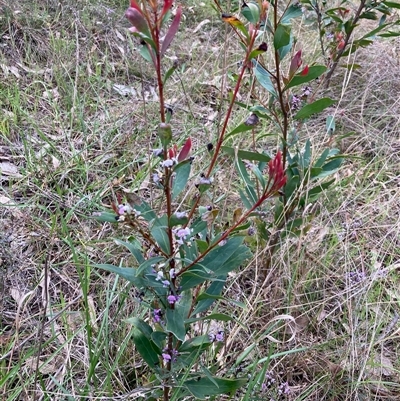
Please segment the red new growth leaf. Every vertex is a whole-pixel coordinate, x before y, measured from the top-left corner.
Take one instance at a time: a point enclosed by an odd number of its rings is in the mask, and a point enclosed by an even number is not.
[[[131,7],[129,7],[126,12],[125,16],[133,26],[133,27],[137,29],[138,32],[148,35],[149,32],[146,20],[143,17],[141,11],[135,8]]]
[[[337,48],[338,50],[342,50],[345,46],[345,42],[343,39],[338,43]]]
[[[178,156],[178,162],[187,159],[188,156],[190,152],[192,144],[191,139],[189,137],[183,146]]]
[[[130,3],[130,7],[135,9],[141,13],[142,14],[141,8],[140,7],[135,0],[131,0]]]
[[[165,52],[171,43],[177,32],[179,27],[180,21],[182,14],[182,10],[181,6],[179,6],[176,12],[176,14],[172,23],[168,31],[165,36],[163,43],[162,42],[161,55],[163,56]]]
[[[173,0],[164,0],[164,4],[163,9],[161,15],[161,17],[165,17],[163,16],[169,11],[172,6],[173,2]]]
[[[175,143],[174,146],[168,150],[168,155],[170,160],[171,159],[176,158],[177,154],[178,151],[177,146]]]
[[[292,58],[289,70],[289,79],[291,79],[296,72],[300,67],[302,63],[302,57],[301,59],[302,53],[302,52],[300,49]]]
[[[286,184],[287,177],[286,177],[283,164],[281,151],[279,150],[275,158],[269,161],[268,165],[268,169],[269,181],[273,181],[272,187],[268,190],[269,194],[273,194],[275,193]]]
[[[309,70],[309,66],[307,64],[302,71],[301,74],[303,76],[309,75],[308,74]]]

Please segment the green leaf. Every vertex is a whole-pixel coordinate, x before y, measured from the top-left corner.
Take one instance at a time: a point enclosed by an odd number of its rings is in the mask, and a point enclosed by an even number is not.
[[[254,183],[252,182],[244,164],[238,157],[236,161],[235,165],[239,174],[239,175],[244,182],[245,186],[245,189],[250,199],[251,204],[254,205],[257,201],[257,195],[255,192],[254,187]]]
[[[323,171],[324,170],[320,167],[312,167],[308,169],[307,173],[309,173],[309,176],[311,180],[312,180],[320,176],[320,175]]]
[[[342,157],[338,157],[334,159],[323,165],[323,167],[322,167],[325,172],[329,172],[331,173],[337,170],[341,165],[343,161],[343,159]]]
[[[165,261],[166,259],[163,257],[157,256],[159,257],[154,257],[144,261],[137,269],[136,274],[138,276],[144,273],[148,273],[149,268],[150,268],[158,263]]]
[[[322,98],[310,104],[308,104],[298,111],[296,115],[293,117],[296,119],[305,119],[309,117],[314,114],[322,112],[322,111],[328,107],[329,107],[335,103],[335,100],[328,98]]]
[[[265,189],[266,185],[265,179],[262,174],[260,170],[259,170],[257,166],[253,166],[252,168],[252,172],[253,172],[257,179],[260,183],[262,187],[262,189]]]
[[[251,61],[252,61],[254,68],[256,78],[262,87],[264,87],[267,91],[276,96],[276,91],[273,84],[272,85],[271,76],[267,70],[256,60],[252,59]]]
[[[259,22],[260,18],[260,10],[258,5],[252,2],[247,2],[242,6],[241,11],[242,15],[251,23],[253,24],[257,24]]]
[[[114,223],[118,223],[117,217],[118,217],[115,212],[97,212],[97,213],[89,217],[100,222],[107,222]]]
[[[172,199],[175,199],[185,188],[188,181],[191,169],[191,164],[189,160],[185,160],[177,165],[174,169],[174,171],[176,175],[174,179],[172,190]]]
[[[247,383],[247,378],[223,379],[216,377],[214,377],[211,379],[207,377],[203,377],[198,379],[189,380],[183,383],[183,386],[187,388],[193,396],[199,399],[203,400],[210,396],[235,392],[235,391],[243,386]]]
[[[138,329],[134,328],[133,331],[133,340],[137,350],[149,367],[151,369],[155,369],[159,363],[159,355],[161,355],[161,350],[159,350],[153,341],[152,341]]]
[[[285,195],[288,198],[293,194],[299,185],[300,179],[298,175],[293,175],[288,181],[284,187]]]
[[[150,337],[151,336],[153,331],[150,325],[141,319],[137,317],[132,317],[124,320],[126,322],[133,325],[134,326],[143,333],[146,337]]]
[[[203,218],[199,217],[192,225],[191,227],[190,227],[192,231],[191,235],[194,236],[199,233],[203,232],[203,231],[207,230],[207,222],[201,219]]]
[[[306,142],[305,146],[304,151],[301,158],[300,159],[300,166],[304,169],[308,168],[310,166],[312,154],[311,147],[311,142],[309,138]]]
[[[142,249],[141,245],[139,241],[135,239],[133,241],[127,242],[122,241],[118,239],[114,239],[114,241],[118,244],[126,247],[132,254],[135,258],[139,264],[142,264],[145,260],[142,253]]]
[[[155,219],[157,216],[156,214],[149,204],[143,201],[141,201],[141,203],[137,205],[134,206],[136,210],[140,212],[140,217],[144,218],[145,220],[149,222]]]
[[[217,268],[213,271],[217,276],[224,275],[239,267],[248,259],[252,256],[250,249],[244,245],[240,245],[235,251],[223,264],[219,264]],[[228,243],[236,238],[243,240],[245,236],[238,236],[228,240]],[[222,248],[226,246],[227,245],[223,245]]]
[[[304,221],[303,218],[298,218],[296,219],[290,220],[286,225],[285,229],[283,233],[284,235],[291,234],[298,235],[300,232],[299,228],[302,226]]]
[[[363,13],[358,17],[361,19],[377,20],[378,18],[377,14],[375,12],[369,11],[367,11]]]
[[[186,290],[194,287],[203,283],[207,281],[217,281],[218,279],[213,277],[208,273],[200,266],[194,265],[184,273],[182,275],[181,285],[182,289]]]
[[[290,36],[290,38],[289,43],[285,46],[281,47],[283,48],[278,49],[279,59],[280,60],[282,61],[286,55],[290,52],[293,46],[293,36],[291,31]]]
[[[209,315],[196,318],[191,318],[186,320],[185,322],[188,323],[192,323],[198,321],[214,320],[227,322],[232,320],[234,319],[230,316],[226,314],[220,313],[215,313]]]
[[[188,222],[188,218],[186,217],[177,217],[177,215],[175,213],[171,215],[169,222],[169,226],[172,227],[179,225],[186,225]]]
[[[170,244],[168,235],[167,231],[168,227],[167,215],[162,216],[162,217],[155,219],[153,225],[151,229],[151,234],[163,252],[168,255],[170,254]]]
[[[387,7],[392,8],[400,9],[400,3],[396,2],[388,1],[384,1],[381,3],[387,6]]]
[[[207,290],[198,296],[196,301],[197,305],[191,314],[192,317],[198,314],[207,310],[215,301],[220,295],[224,287],[227,275],[223,275],[218,277],[218,281],[214,281],[208,288]]]
[[[332,136],[334,134],[335,130],[335,117],[330,115],[331,116],[327,116],[326,123],[326,130],[328,134],[328,135]]]
[[[367,39],[367,38],[375,36],[377,33],[384,29],[391,24],[389,24],[389,23],[387,24],[382,24],[373,30],[372,30],[363,36],[361,39]]]
[[[119,275],[128,281],[132,283],[138,288],[142,287],[146,284],[145,283],[143,279],[139,277],[137,277],[137,269],[133,268],[126,268],[108,264],[93,264],[93,266],[110,272],[115,273]]]
[[[198,249],[199,253],[203,253],[208,249],[209,245],[207,241],[201,240],[196,240],[196,242]]]
[[[257,201],[258,198],[256,193],[254,189],[254,183],[252,182],[244,164],[238,157],[236,161],[235,165],[240,176],[244,182],[245,186],[245,189],[250,199],[250,203],[251,202],[253,206]]]
[[[253,205],[252,204],[248,199],[244,193],[240,188],[239,191],[240,197],[242,201],[244,206],[249,210],[251,209]]]
[[[166,336],[167,338],[167,333],[163,331],[154,331],[151,335],[151,339],[156,345],[159,349],[163,349],[165,344]]]
[[[291,4],[286,10],[279,21],[283,24],[290,23],[290,21],[292,18],[296,18],[303,15],[302,9],[300,5],[295,4]]]
[[[208,280],[216,280],[221,281],[220,276],[223,276],[238,267],[247,259],[251,256],[250,250],[246,246],[242,245],[244,238],[239,236],[228,239],[227,243],[222,246],[217,246],[210,251],[204,258],[202,261],[194,265],[182,274],[181,285],[183,290],[186,290],[204,282]],[[214,271],[214,275],[209,273]]]
[[[325,66],[321,66],[317,65],[318,66],[313,66],[309,67],[309,69],[308,74],[303,76],[304,75],[298,74],[293,76],[293,77],[284,89],[285,90],[295,86],[301,85],[317,78],[323,74],[327,69]]]
[[[291,31],[291,26],[289,25],[284,24],[280,23],[277,27],[274,36],[274,48],[277,50],[283,47],[288,45],[290,43]]]
[[[314,196],[319,194],[326,189],[333,183],[335,182],[335,179],[332,179],[332,180],[322,183],[314,187],[307,192],[307,195],[310,197],[314,197]]]
[[[250,54],[248,58],[249,60],[253,59],[257,57],[261,54],[265,53],[266,50],[254,49],[256,50],[253,50]]]
[[[264,153],[252,152],[250,151],[238,150],[232,147],[224,146],[222,146],[221,149],[222,151],[231,156],[234,157],[237,155],[238,158],[246,160],[255,161],[265,162],[267,163],[271,160],[270,156]]]
[[[236,167],[239,174],[239,175],[244,182],[246,184],[253,187],[254,185],[250,178],[250,177],[243,162],[240,158],[237,158],[236,161]]]
[[[182,314],[182,310],[176,309],[167,308],[166,313],[166,330],[174,335],[179,341],[184,341],[186,333],[184,322],[184,317]]]
[[[184,342],[181,346],[178,351],[181,353],[182,352],[189,352],[193,350],[195,348],[201,347],[205,345],[209,346],[212,343],[208,335],[201,335],[203,336],[198,336],[190,339]]]
[[[248,131],[253,129],[254,127],[250,125],[244,124],[246,123],[242,123],[226,135],[225,140],[235,135],[236,134]]]
[[[184,319],[188,318],[192,307],[193,296],[190,290],[188,290],[181,293],[181,298],[179,302],[175,304],[175,309],[177,309]]]
[[[152,52],[146,44],[140,46],[139,54],[140,52],[140,54],[146,61],[151,62],[153,61],[151,52]]]
[[[388,38],[391,37],[396,37],[400,36],[400,32],[396,32],[390,31],[389,32],[377,35],[380,37]]]
[[[163,85],[164,83],[164,86],[167,81],[172,75],[176,69],[176,66],[172,66],[174,67],[169,68],[167,72],[165,74],[163,80]]]
[[[222,17],[222,19],[226,22],[228,23],[235,28],[241,31],[245,37],[247,39],[251,38],[250,37],[248,32],[244,24],[237,18],[229,14],[224,14],[223,12]]]
[[[328,148],[323,151],[323,152],[320,156],[318,160],[315,162],[314,166],[317,167],[322,167],[322,166],[327,158],[329,154],[330,150],[329,148]]]

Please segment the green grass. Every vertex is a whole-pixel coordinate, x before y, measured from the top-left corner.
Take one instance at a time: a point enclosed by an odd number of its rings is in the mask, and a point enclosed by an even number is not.
[[[0,54],[0,162],[10,162],[19,174],[2,175],[0,191],[0,398],[6,401],[34,399],[40,400],[127,399],[149,390],[145,387],[152,379],[131,342],[132,329],[124,320],[132,316],[146,316],[146,309],[139,303],[134,289],[117,277],[92,268],[93,263],[129,264],[131,260],[111,238],[127,238],[132,234],[127,228],[95,222],[91,213],[107,208],[118,191],[138,189],[141,195],[151,198],[148,155],[156,143],[157,103],[152,100],[156,83],[149,67],[138,56],[122,15],[128,3],[124,0],[99,2],[91,0],[56,2],[42,0],[6,6],[0,20],[2,50]],[[237,368],[235,362],[249,346],[240,369],[250,375],[249,384],[236,399],[251,400],[278,397],[276,385],[261,395],[260,388],[266,371],[274,371],[277,384],[289,382],[292,400],[326,400],[397,399],[400,393],[400,352],[398,341],[400,233],[399,172],[399,74],[392,66],[397,62],[388,50],[397,43],[381,41],[359,55],[364,71],[343,87],[339,70],[330,91],[343,98],[335,112],[339,134],[355,133],[337,144],[343,152],[353,156],[337,174],[342,183],[322,196],[310,211],[316,214],[310,232],[282,243],[265,281],[261,270],[267,256],[262,241],[254,239],[252,260],[231,278],[225,295],[243,304],[242,309],[230,303],[220,304],[241,323],[226,323],[227,345],[217,354],[220,370]],[[208,2],[203,6],[190,1],[185,9],[186,19],[171,52],[182,60],[180,71],[168,87],[166,98],[174,107],[176,142],[193,137],[196,175],[207,164],[206,145],[216,137],[221,78],[225,72],[235,73],[239,48]],[[220,166],[215,198],[222,196],[223,219],[228,220],[236,207],[235,180],[228,160]],[[323,120],[311,120],[302,130],[303,137],[325,138]],[[263,136],[275,129],[265,123],[256,147],[268,149],[272,139]],[[115,84],[134,88],[136,95],[124,97],[113,88]],[[234,122],[241,122],[247,117],[244,109],[235,110]],[[352,284],[348,276],[356,271],[366,278]],[[251,146],[251,140],[238,136],[232,143]],[[206,18],[211,21],[193,35],[192,31]],[[381,54],[387,54],[387,64],[383,63]]]

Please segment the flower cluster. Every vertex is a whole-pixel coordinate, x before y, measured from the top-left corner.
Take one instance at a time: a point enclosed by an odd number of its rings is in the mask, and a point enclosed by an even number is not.
[[[216,334],[212,333],[209,333],[208,336],[211,342],[223,342],[225,337],[224,332],[223,330],[218,330]]]
[[[271,371],[267,371],[265,374],[264,380],[262,384],[261,385],[261,392],[264,393],[271,391],[276,392],[280,397],[284,397],[290,394],[290,387],[288,383],[289,382],[281,382],[278,386],[277,384],[274,373]]]
[[[172,362],[176,362],[179,354],[179,352],[175,349],[169,350],[167,347],[163,349],[162,356],[164,363]]]
[[[173,232],[177,238],[177,244],[182,245],[183,245],[185,240],[189,237],[192,231],[190,228],[186,227],[187,228],[183,228],[173,229]]]
[[[173,305],[181,299],[181,296],[179,295],[172,295],[172,294],[167,297],[168,304]]]
[[[163,313],[161,309],[154,309],[153,312],[153,319],[155,323],[162,323],[162,321]]]

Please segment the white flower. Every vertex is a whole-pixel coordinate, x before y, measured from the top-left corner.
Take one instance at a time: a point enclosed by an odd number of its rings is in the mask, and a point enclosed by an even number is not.
[[[162,281],[164,279],[164,275],[163,271],[158,271],[157,274],[157,276],[155,280],[158,281]]]

